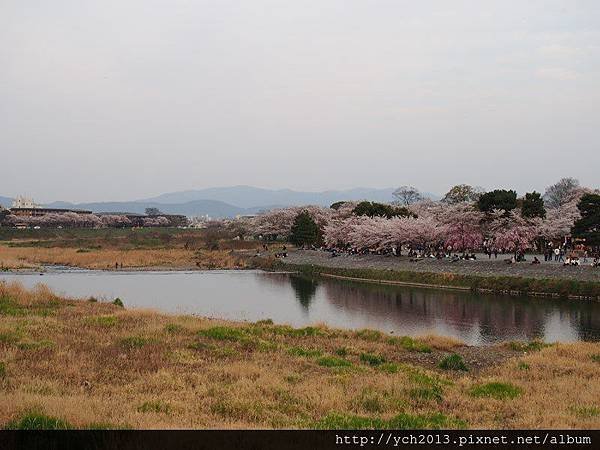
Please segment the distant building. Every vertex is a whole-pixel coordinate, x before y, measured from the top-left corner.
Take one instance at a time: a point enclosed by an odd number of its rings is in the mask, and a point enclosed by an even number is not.
[[[13,200],[12,204],[12,208],[20,209],[22,208],[31,209],[35,208],[39,208],[39,205],[35,204],[34,200],[33,199],[22,196],[18,196],[17,198]]]
[[[17,216],[43,216],[49,214],[62,214],[67,213],[88,214],[92,214],[92,211],[71,209],[53,208],[45,208],[35,203],[32,198],[27,198],[19,195],[13,202],[10,211],[11,214]]]

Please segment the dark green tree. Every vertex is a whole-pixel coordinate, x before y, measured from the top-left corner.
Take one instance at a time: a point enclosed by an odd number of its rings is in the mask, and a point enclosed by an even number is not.
[[[479,210],[485,212],[490,212],[496,209],[510,211],[517,207],[517,193],[513,190],[506,190],[499,189],[482,194],[477,202]]]
[[[348,202],[344,201],[337,201],[330,205],[330,208],[336,210],[337,210],[342,206]]]
[[[594,246],[600,246],[600,195],[596,194],[585,194],[577,205],[582,217],[577,221],[576,221],[572,230],[572,235],[577,238],[581,238],[585,239],[587,245]]]
[[[522,200],[521,209],[523,217],[527,218],[531,218],[538,217],[543,218],[546,216],[546,212],[541,194],[534,191],[530,193],[526,193]]]
[[[366,216],[373,217],[377,216],[389,218],[398,216],[405,217],[411,216],[410,211],[404,207],[397,207],[390,205],[376,202],[362,201],[353,210],[353,214],[360,216]]]
[[[297,215],[291,229],[290,242],[296,245],[309,245],[318,243],[321,235],[319,227],[307,211],[303,211]]]

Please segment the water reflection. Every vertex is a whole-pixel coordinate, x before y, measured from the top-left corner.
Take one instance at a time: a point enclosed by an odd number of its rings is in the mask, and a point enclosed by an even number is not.
[[[541,339],[548,341],[600,340],[600,303],[592,302],[476,294],[462,291],[447,291],[365,283],[326,278],[311,279],[296,275],[246,271],[172,272],[128,272],[60,271],[43,276],[22,274],[0,274],[0,279],[17,279],[30,287],[42,281],[57,292],[76,297],[123,298],[127,307],[152,308],[175,313],[189,313],[226,319],[254,321],[269,318],[277,322],[300,326],[322,323],[341,328],[370,328],[402,335],[416,336],[431,333],[455,337],[469,344],[483,344],[516,339]]]
[[[315,279],[304,277],[292,275],[289,278],[290,284],[294,291],[297,299],[304,309],[308,311],[312,300],[315,296],[317,289],[317,282]]]

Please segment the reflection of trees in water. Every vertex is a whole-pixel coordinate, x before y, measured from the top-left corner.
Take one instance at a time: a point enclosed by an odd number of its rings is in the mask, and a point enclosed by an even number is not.
[[[296,298],[306,311],[308,311],[310,305],[315,296],[318,284],[317,280],[295,274],[283,273],[275,273],[271,274],[259,274],[262,282],[277,286],[284,288],[291,286],[294,291]]]
[[[433,329],[441,322],[464,333],[472,331],[475,325],[484,341],[494,341],[500,338],[508,339],[521,336],[529,339],[542,338],[548,324],[552,318],[562,323],[568,323],[574,335],[584,338],[600,338],[600,305],[595,303],[577,303],[545,298],[530,298],[475,294],[464,292],[421,289],[331,280],[325,280],[323,284],[326,297],[330,303],[352,314],[367,313],[373,317],[392,322],[400,329],[418,327],[424,330]]]
[[[317,288],[317,281],[313,279],[308,278],[295,275],[290,275],[289,281],[296,294],[296,297],[302,306],[307,310],[308,310],[311,302],[315,295]]]

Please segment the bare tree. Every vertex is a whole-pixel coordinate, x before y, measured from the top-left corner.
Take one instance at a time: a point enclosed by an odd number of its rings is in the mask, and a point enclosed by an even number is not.
[[[393,196],[396,197],[397,201],[403,205],[408,206],[412,204],[423,200],[424,198],[423,196],[417,188],[410,186],[401,186],[393,192]]]
[[[559,208],[570,201],[579,188],[580,184],[578,180],[574,178],[563,178],[553,185],[549,186],[546,190],[543,198],[546,206],[550,208]]]
[[[449,204],[454,204],[466,202],[473,202],[477,201],[482,194],[485,193],[484,189],[480,187],[473,187],[469,185],[465,184],[460,184],[451,188],[445,195],[442,201]]]

